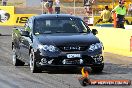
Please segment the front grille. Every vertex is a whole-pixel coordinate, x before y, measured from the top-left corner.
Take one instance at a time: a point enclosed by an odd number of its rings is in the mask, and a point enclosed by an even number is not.
[[[89,47],[85,46],[62,46],[58,47],[61,51],[84,51]]]

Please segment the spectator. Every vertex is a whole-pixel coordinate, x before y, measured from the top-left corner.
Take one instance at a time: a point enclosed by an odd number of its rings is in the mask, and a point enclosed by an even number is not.
[[[2,0],[2,4],[3,6],[7,6],[7,1],[9,0]]]
[[[48,0],[48,13],[51,14],[53,13],[53,7],[52,9],[53,4],[53,0]]]
[[[58,15],[60,12],[60,1],[59,0],[55,0],[55,6],[56,4],[55,9],[55,11]]]
[[[92,6],[90,4],[89,6],[85,6],[85,9],[87,16],[92,15]]]
[[[109,10],[108,6],[105,6],[105,11],[104,9],[101,13],[101,17],[100,18],[95,24],[99,23],[100,21],[105,22],[112,22],[111,12]]]
[[[128,11],[132,18],[132,4],[130,4],[128,10]]]
[[[117,23],[116,27],[119,28],[121,28],[125,29],[124,24],[126,12],[126,7],[124,5],[124,0],[119,0],[119,5],[118,5],[111,11],[114,12],[118,15],[115,17],[117,17],[116,21]]]
[[[46,12],[47,8],[45,4],[47,3],[47,0],[41,0],[42,10],[42,14],[47,12],[47,10]]]

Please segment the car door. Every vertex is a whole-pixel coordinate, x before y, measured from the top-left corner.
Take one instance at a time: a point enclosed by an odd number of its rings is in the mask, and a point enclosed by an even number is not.
[[[20,49],[21,53],[21,57],[23,58],[24,62],[27,62],[28,64],[29,56],[29,50],[31,41],[30,36],[30,34],[27,38],[27,36],[21,36],[21,45]],[[29,19],[25,26],[25,30],[29,32],[29,35],[31,31],[29,30],[32,30],[32,19]]]

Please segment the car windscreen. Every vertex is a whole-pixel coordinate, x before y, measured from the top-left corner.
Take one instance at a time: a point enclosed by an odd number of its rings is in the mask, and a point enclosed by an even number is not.
[[[35,24],[34,27],[34,34],[38,34],[51,33],[89,33],[90,31],[90,30],[81,19],[69,18],[55,18],[53,19],[36,19],[34,23]]]

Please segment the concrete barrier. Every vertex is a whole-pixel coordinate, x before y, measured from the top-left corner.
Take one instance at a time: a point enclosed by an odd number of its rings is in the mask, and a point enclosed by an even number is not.
[[[104,50],[105,52],[109,52],[121,55],[128,56],[132,56],[132,52],[130,50],[130,39],[132,40],[131,38],[132,34],[132,30],[128,30],[116,28],[111,28],[97,27],[89,27],[92,29],[97,29],[98,31],[97,37],[102,41],[104,46]]]

